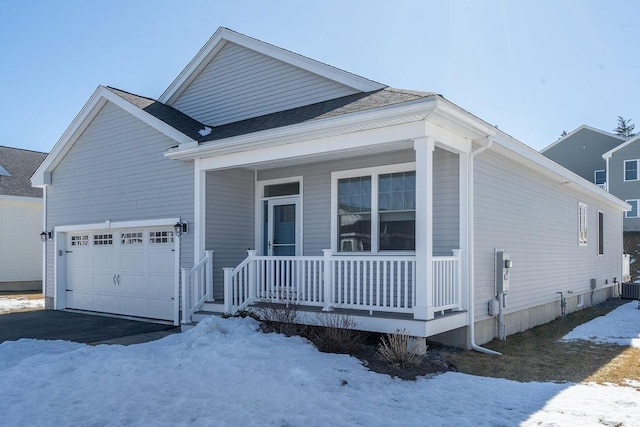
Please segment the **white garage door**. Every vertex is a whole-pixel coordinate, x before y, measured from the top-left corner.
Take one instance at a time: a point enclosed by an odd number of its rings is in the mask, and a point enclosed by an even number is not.
[[[173,234],[170,228],[145,228],[67,232],[67,249],[66,253],[67,269],[66,307],[76,309],[156,319],[173,320],[174,312],[174,262],[175,258]]]

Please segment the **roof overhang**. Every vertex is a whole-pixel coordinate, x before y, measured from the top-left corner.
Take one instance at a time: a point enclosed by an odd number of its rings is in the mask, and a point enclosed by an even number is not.
[[[278,47],[222,27],[220,27],[200,50],[196,55],[164,92],[158,100],[163,103],[171,105],[225,45],[228,41],[234,43],[324,77],[363,92],[378,90],[387,86],[370,80]]]
[[[103,86],[99,86],[95,91],[69,126],[31,178],[32,187],[42,187],[51,185],[51,173],[61,160],[72,147],[106,103],[110,102],[182,145],[195,145],[197,142],[164,122],[134,105]]]
[[[640,140],[640,135],[639,135],[629,139],[625,142],[615,147],[611,150],[607,152],[602,155],[602,158],[606,160],[606,159],[611,158],[613,154],[619,150],[624,148],[631,144]]]

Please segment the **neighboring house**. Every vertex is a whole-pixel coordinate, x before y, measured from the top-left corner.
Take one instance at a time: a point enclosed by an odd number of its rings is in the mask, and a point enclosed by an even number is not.
[[[576,129],[540,151],[544,155],[559,164],[579,175],[585,179],[594,183],[602,188],[606,189],[606,165],[602,155],[623,143],[625,138],[586,125],[582,125]]]
[[[30,178],[35,171],[45,158],[47,154],[38,152],[16,148],[0,146],[0,291],[19,291],[42,290],[42,246],[39,234],[43,231],[43,207],[42,190],[31,186]]]
[[[640,232],[640,136],[636,136],[604,153],[602,157],[606,162],[606,179],[608,191],[614,195],[627,202],[632,208],[625,213],[624,226],[624,232]]]
[[[46,244],[46,300],[48,308],[70,308],[189,323],[207,313],[233,312],[261,301],[294,302],[306,313],[304,322],[315,323],[327,312],[350,314],[362,330],[393,332],[404,328],[413,335],[468,346],[489,341],[498,333],[498,314],[511,334],[553,319],[560,314],[559,292],[569,293],[569,312],[610,297],[614,281],[621,276],[623,213],[627,205],[435,93],[394,89],[221,27],[157,101],[100,85],[33,177],[33,185],[45,189],[47,229],[54,235]],[[504,282],[508,297],[497,303],[496,282]],[[497,249],[511,255],[504,257],[496,276]]]

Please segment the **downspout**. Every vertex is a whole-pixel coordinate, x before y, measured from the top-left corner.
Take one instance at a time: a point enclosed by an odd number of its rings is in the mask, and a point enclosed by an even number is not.
[[[487,144],[480,147],[470,153],[467,178],[468,180],[467,186],[468,196],[467,211],[468,231],[468,278],[469,288],[468,292],[469,296],[469,337],[470,347],[474,350],[484,353],[494,355],[501,355],[501,353],[480,346],[475,343],[475,285],[474,283],[475,269],[474,265],[475,261],[475,250],[474,246],[475,242],[474,223],[474,158],[481,153],[488,149],[493,143],[493,137],[487,136]]]

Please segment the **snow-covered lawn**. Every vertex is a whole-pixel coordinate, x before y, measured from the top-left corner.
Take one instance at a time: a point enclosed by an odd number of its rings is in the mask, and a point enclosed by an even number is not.
[[[452,372],[415,381],[402,381],[369,371],[356,359],[344,355],[322,354],[302,338],[260,333],[256,322],[250,319],[228,319],[210,318],[186,333],[171,335],[158,341],[130,346],[108,345],[91,346],[61,341],[22,340],[0,344],[0,424],[5,425],[72,426],[173,426],[178,425],[211,426],[429,426],[640,425],[640,393],[633,388],[586,384],[522,383],[501,379],[478,377]],[[638,312],[635,325],[640,325]]]
[[[580,340],[587,340],[601,343],[614,344],[633,347],[640,348],[640,310],[638,310],[638,303],[634,301],[625,304],[617,308],[606,315],[598,318],[574,328],[571,332],[563,337],[563,341]]]
[[[9,312],[28,308],[33,309],[40,309],[44,308],[44,298],[34,299],[17,298],[10,296],[0,296],[0,314]]]

